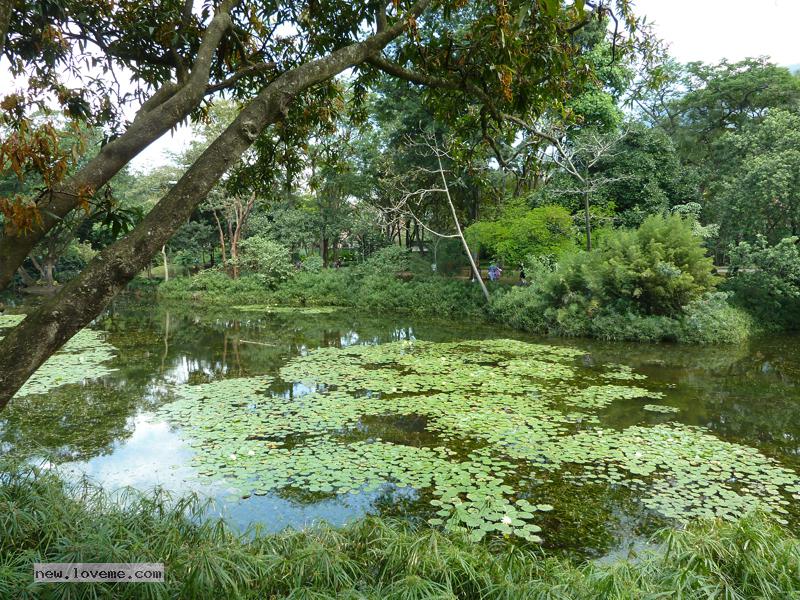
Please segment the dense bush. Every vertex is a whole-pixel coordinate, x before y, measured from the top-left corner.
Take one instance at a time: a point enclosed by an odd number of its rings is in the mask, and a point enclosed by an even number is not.
[[[146,496],[130,491],[118,504],[93,485],[67,485],[52,472],[3,466],[0,485],[0,598],[98,599],[254,599],[258,598],[425,599],[501,600],[531,598],[570,598],[576,600],[621,600],[674,597],[695,600],[714,598],[795,598],[800,585],[800,540],[764,516],[755,514],[734,523],[715,521],[696,523],[683,530],[665,530],[654,538],[654,552],[642,552],[633,560],[580,564],[508,543],[474,543],[461,534],[443,534],[423,524],[367,518],[340,530],[323,525],[305,531],[266,535],[257,531],[234,532],[223,522],[208,518],[196,498],[171,499],[161,492]],[[33,584],[31,580],[32,562],[104,562],[112,559],[118,562],[164,562],[167,575],[163,584]]]
[[[633,312],[645,315],[677,316],[687,304],[700,298],[715,287],[716,279],[712,274],[713,262],[706,254],[701,239],[694,235],[691,221],[676,215],[665,217],[657,215],[647,218],[638,230],[618,230],[606,236],[595,252],[576,254],[561,263],[545,292],[551,295],[551,305],[566,306],[580,302],[588,312],[599,306],[619,313]]]
[[[346,306],[352,302],[354,292],[358,283],[352,268],[343,268],[339,269],[322,269],[317,272],[301,271],[276,289],[271,299],[278,304],[299,305]]]
[[[431,274],[429,265],[416,256],[402,255],[395,252],[377,257],[371,266],[347,267],[336,269],[323,269],[318,272],[299,271],[272,290],[254,275],[245,275],[233,280],[221,271],[209,270],[192,277],[174,279],[162,285],[159,291],[161,298],[196,302],[206,304],[261,304],[335,306],[351,307],[365,311],[387,311],[447,317],[460,316],[482,317],[485,305],[478,286],[465,281],[451,280]],[[406,277],[397,268],[411,268],[411,278]],[[424,270],[425,274],[413,274],[416,269]]]
[[[730,294],[722,292],[710,293],[710,294],[687,305],[684,309],[677,338],[680,342],[701,344],[708,343],[740,343],[753,335],[759,328],[752,317],[744,310],[729,303]]]
[[[754,244],[743,242],[731,249],[731,275],[725,283],[725,288],[733,291],[735,302],[753,314],[758,321],[768,327],[795,330],[800,328],[800,239],[793,237],[784,239],[774,246],[770,246],[765,238],[759,236]]]
[[[420,276],[429,276],[432,272],[431,266],[432,256],[423,256],[418,252],[413,252],[399,246],[391,245],[374,252],[359,268],[359,272],[365,275],[385,275],[412,274]]]
[[[528,260],[532,267],[528,275],[531,286],[514,290],[496,299],[492,305],[492,314],[497,321],[532,332],[569,336],[586,336],[612,340],[661,341],[680,341],[692,343],[722,343],[740,341],[752,332],[752,324],[747,315],[729,305],[724,295],[712,294],[716,281],[712,273],[712,261],[706,257],[700,238],[694,234],[691,220],[674,215],[649,217],[638,230],[619,230],[608,233],[594,252],[581,252],[564,257],[552,272],[543,261]]]
[[[171,300],[191,301],[212,304],[253,304],[267,302],[271,296],[271,291],[260,279],[253,275],[246,275],[233,279],[224,272],[216,269],[208,269],[190,277],[173,278],[159,286],[158,293],[161,298]]]
[[[409,270],[411,262],[411,253],[405,248],[395,245],[390,245],[375,252],[364,262],[363,271],[381,274],[385,273],[392,274]]]
[[[239,245],[240,252],[239,257],[239,265],[243,272],[254,275],[263,285],[272,288],[291,277],[294,273],[294,268],[291,262],[289,250],[280,244],[263,236],[252,236],[241,241]]]
[[[301,264],[304,271],[310,272],[317,273],[323,270],[324,266],[324,262],[321,256],[317,255],[309,255],[304,257]]]
[[[532,209],[517,207],[507,211],[501,218],[495,221],[480,221],[468,227],[465,233],[470,245],[480,246],[483,252],[507,265],[520,265],[528,255],[544,255],[559,256],[566,252],[575,248],[572,218],[567,210],[560,206],[550,205]]]
[[[437,267],[437,272],[444,275],[453,275],[471,267],[468,258],[465,253],[461,240],[457,239],[446,238],[432,241],[427,243],[430,254],[431,262],[435,263]]]
[[[395,278],[378,275],[369,275],[363,279],[354,300],[357,308],[364,310],[388,311],[447,317],[456,316],[465,316],[482,317],[484,304],[479,287],[466,281],[450,280],[439,277],[416,278],[407,282]]]

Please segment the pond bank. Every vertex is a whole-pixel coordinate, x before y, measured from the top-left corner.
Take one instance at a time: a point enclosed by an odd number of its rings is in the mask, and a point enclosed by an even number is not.
[[[22,598],[48,590],[50,597],[80,600],[99,597],[139,599],[143,591],[139,585],[75,584],[61,588],[30,584],[31,558],[44,562],[101,562],[112,556],[119,562],[165,562],[166,584],[147,584],[148,597],[165,599],[224,598],[232,600],[263,598],[348,598],[357,599],[458,598],[463,600],[525,598],[557,596],[583,600],[679,596],[697,600],[710,597],[749,598],[791,598],[800,588],[800,540],[757,513],[732,523],[719,521],[695,523],[683,531],[669,530],[657,534],[658,551],[606,564],[577,563],[506,545],[475,543],[458,534],[444,534],[405,522],[368,518],[343,528],[319,527],[304,531],[267,535],[256,532],[236,533],[217,520],[197,519],[203,508],[196,498],[168,498],[163,495],[127,494],[124,508],[95,486],[68,486],[54,473],[3,465],[0,481],[0,506],[13,506],[0,530],[0,550],[5,558],[0,568],[0,597]]]
[[[535,334],[568,338],[584,337],[610,341],[659,342],[704,345],[739,343],[762,333],[760,327],[746,312],[731,305],[724,293],[713,293],[688,305],[679,316],[643,315],[627,310],[619,312],[603,306],[592,306],[584,310],[575,310],[575,306],[559,308],[543,298],[536,286],[512,286],[487,282],[492,298],[491,304],[487,305],[477,285],[468,281],[427,274],[417,274],[412,278],[401,278],[386,274],[364,274],[356,268],[342,268],[313,272],[300,272],[274,289],[265,287],[254,275],[231,279],[221,272],[208,272],[197,276],[175,279],[158,287],[157,294],[162,301],[188,303],[198,307],[228,307],[232,305],[302,307],[339,307],[370,314],[376,313],[433,317],[495,324]]]

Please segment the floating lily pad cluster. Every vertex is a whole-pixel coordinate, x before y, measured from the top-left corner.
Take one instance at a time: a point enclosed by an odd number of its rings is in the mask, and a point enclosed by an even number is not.
[[[58,386],[77,383],[109,374],[115,370],[104,364],[115,356],[116,349],[104,340],[104,333],[95,330],[85,329],[80,331],[62,347],[60,351],[52,355],[30,378],[16,394],[15,398],[36,394],[43,394]],[[26,315],[0,315],[0,329],[15,326],[24,319]]]
[[[546,451],[548,468],[555,470],[566,465],[579,465],[585,467],[576,477],[582,481],[603,482],[632,487],[640,491],[644,505],[667,517],[685,521],[695,518],[718,517],[732,519],[758,507],[777,514],[786,514],[789,501],[786,496],[799,489],[800,479],[797,474],[750,447],[723,441],[702,429],[674,423],[649,427],[635,426],[619,431],[597,428],[558,438]]]
[[[294,490],[326,495],[357,493],[388,488],[408,488],[431,505],[430,523],[452,529],[467,529],[475,540],[487,534],[513,535],[539,542],[536,514],[553,509],[530,495],[538,476],[561,470],[578,483],[595,482],[631,487],[648,507],[668,517],[684,520],[700,516],[735,516],[758,504],[776,513],[785,512],[785,493],[800,493],[800,481],[794,473],[747,447],[726,443],[700,429],[674,424],[616,430],[601,428],[600,412],[613,402],[661,398],[663,393],[642,387],[644,377],[619,364],[590,369],[579,366],[580,350],[511,340],[486,340],[450,343],[410,342],[317,349],[291,360],[277,374],[282,382],[302,384],[297,395],[278,394],[270,376],[222,380],[200,385],[177,387],[177,401],[162,408],[162,415],[186,430],[201,474],[238,490],[242,496]],[[404,416],[421,418],[430,443],[415,445],[384,440],[365,425],[367,418]]]
[[[665,405],[645,404],[642,408],[647,411],[668,414],[681,412],[679,408]]]

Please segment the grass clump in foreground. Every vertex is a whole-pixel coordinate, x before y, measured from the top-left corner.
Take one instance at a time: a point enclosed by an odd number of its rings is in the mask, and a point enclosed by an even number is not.
[[[203,505],[194,497],[173,500],[160,491],[148,496],[129,492],[114,500],[90,483],[66,484],[51,472],[15,467],[4,469],[0,485],[0,598],[203,598],[249,598],[514,599],[535,598],[618,599],[670,597],[689,598],[793,598],[800,589],[800,541],[761,515],[752,515],[735,523],[713,522],[696,523],[684,531],[668,530],[659,535],[659,551],[628,561],[599,565],[591,563],[576,565],[564,559],[549,557],[499,540],[478,544],[456,534],[445,535],[430,528],[369,517],[341,530],[323,526],[306,531],[267,535],[254,531],[237,534],[219,520],[202,519]],[[166,584],[32,584],[32,562],[165,562]]]

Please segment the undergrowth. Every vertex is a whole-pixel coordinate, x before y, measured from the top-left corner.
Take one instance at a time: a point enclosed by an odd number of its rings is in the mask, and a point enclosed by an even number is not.
[[[671,598],[702,599],[796,598],[800,587],[800,541],[762,515],[750,515],[737,522],[702,522],[683,530],[666,530],[657,535],[657,550],[610,564],[576,564],[498,540],[476,544],[457,534],[446,535],[426,526],[370,517],[340,529],[322,525],[305,531],[266,535],[256,529],[238,534],[221,521],[203,517],[205,506],[194,496],[175,499],[161,491],[146,495],[128,491],[112,497],[87,482],[67,484],[51,471],[6,466],[0,479],[0,598],[92,599],[99,598],[261,599],[265,598],[366,599],[536,599],[540,598],[607,599]],[[165,562],[166,582],[162,584],[32,584],[32,562]]]

